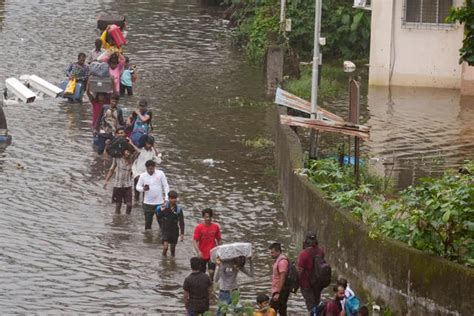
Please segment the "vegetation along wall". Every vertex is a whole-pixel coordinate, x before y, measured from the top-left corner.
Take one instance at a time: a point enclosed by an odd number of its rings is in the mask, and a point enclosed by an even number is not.
[[[299,174],[298,170],[303,168],[303,152],[298,138],[289,127],[280,125],[278,113],[275,113],[276,129],[276,147],[275,152],[281,192],[290,227],[299,239],[309,227],[316,230],[321,245],[325,246],[328,260],[334,269],[349,279],[355,289],[366,293],[377,302],[382,302],[398,315],[472,315],[472,305],[474,301],[474,270],[438,257],[424,253],[394,240],[370,238],[364,225],[345,211],[337,208],[329,201],[325,199],[323,193],[308,181],[305,176]]]

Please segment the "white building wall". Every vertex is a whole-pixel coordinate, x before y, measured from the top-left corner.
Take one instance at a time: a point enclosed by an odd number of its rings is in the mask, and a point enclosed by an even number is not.
[[[456,25],[450,29],[417,29],[402,25],[403,0],[372,0],[371,40],[369,84],[374,85],[384,85],[449,88],[460,88],[462,68],[459,64],[459,49],[462,45],[463,33],[463,27]],[[461,5],[463,0],[455,0],[454,5]]]

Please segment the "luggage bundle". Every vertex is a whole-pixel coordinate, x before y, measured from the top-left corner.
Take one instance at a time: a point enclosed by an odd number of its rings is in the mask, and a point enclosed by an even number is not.
[[[114,42],[117,47],[120,47],[126,44],[127,43],[124,35],[119,26],[118,26],[114,24],[112,25],[110,25],[108,33],[109,33],[112,38]]]
[[[84,91],[82,87],[82,83],[81,82],[77,82],[74,78],[70,80],[66,80],[62,81],[59,85],[59,88],[63,90],[63,91],[60,95],[65,98],[68,98],[74,101],[81,102]]]
[[[106,62],[94,61],[89,65],[90,71],[90,75],[103,78],[108,77],[110,76],[109,71],[109,66]]]
[[[117,25],[122,31],[125,27],[126,22],[126,18],[124,16],[118,15],[102,15],[98,17],[97,22],[97,28],[102,32],[106,29],[108,25]]]
[[[90,64],[90,69],[89,86],[91,91],[95,93],[100,93],[98,92],[107,93],[113,90],[113,84],[109,72],[109,65],[105,62],[95,61]]]
[[[124,151],[128,149],[128,150],[132,151],[133,147],[129,144],[128,140],[124,137],[117,137],[107,146],[106,150],[107,154],[114,158],[118,158],[122,157]]]
[[[112,79],[109,77],[100,77],[93,76],[89,77],[89,89],[94,93],[108,93],[113,90],[113,86]]]
[[[235,243],[228,244],[220,245],[211,249],[210,254],[210,260],[215,263],[218,257],[222,260],[230,260],[241,256],[248,257],[252,257],[252,247],[251,243],[239,242]]]

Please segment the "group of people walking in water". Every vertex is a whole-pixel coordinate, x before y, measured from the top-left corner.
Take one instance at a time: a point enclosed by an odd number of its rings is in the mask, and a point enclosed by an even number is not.
[[[162,244],[162,255],[175,257],[178,240],[184,241],[185,226],[184,213],[178,202],[178,193],[170,188],[165,173],[157,167],[161,162],[161,156],[155,146],[155,140],[150,134],[152,127],[152,113],[145,99],[140,99],[137,107],[126,119],[119,105],[120,96],[133,95],[132,85],[136,78],[136,69],[130,65],[130,60],[123,53],[123,48],[115,43],[109,32],[109,25],[95,42],[95,47],[88,56],[84,53],[79,53],[77,62],[72,63],[67,69],[68,80],[74,79],[78,90],[86,92],[92,108],[92,130],[94,147],[98,154],[104,154],[112,156],[112,163],[104,182],[104,188],[108,188],[109,182],[113,179],[112,201],[115,205],[115,213],[120,214],[124,203],[126,215],[131,213],[134,200],[141,203],[145,221],[145,230],[151,229],[155,217],[159,225]],[[291,292],[300,289],[310,315],[340,316],[345,315],[368,315],[367,308],[357,306],[358,300],[345,279],[339,279],[334,287],[334,298],[321,304],[321,291],[329,284],[321,284],[322,273],[327,273],[327,264],[324,260],[325,250],[319,246],[315,232],[310,232],[305,236],[304,245],[295,264],[284,254],[280,243],[270,244],[269,252],[274,261],[272,269],[272,282],[268,294],[262,293],[257,294],[254,315],[287,315],[287,303]],[[211,260],[211,249],[223,243],[219,225],[213,222],[214,212],[210,207],[201,211],[203,221],[195,227],[192,239],[197,256],[190,258],[191,273],[185,280],[183,285],[185,306],[187,315],[200,315],[209,311],[210,299],[214,277],[219,286],[218,301],[227,304],[232,304],[232,292],[238,289],[237,276],[240,271],[253,277],[253,269],[245,267],[250,258],[240,257],[229,260]],[[90,88],[89,78],[95,74],[89,67],[94,67],[96,73],[107,69],[112,84],[111,91],[94,93]],[[223,311],[219,308],[216,314],[223,315]]]

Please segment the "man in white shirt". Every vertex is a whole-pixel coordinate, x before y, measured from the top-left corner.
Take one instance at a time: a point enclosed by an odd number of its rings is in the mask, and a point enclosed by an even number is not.
[[[168,200],[169,186],[165,174],[160,170],[155,170],[156,163],[152,160],[149,160],[145,163],[146,171],[140,175],[138,182],[135,189],[140,192],[144,192],[143,208],[145,217],[145,229],[151,229],[156,207],[161,204],[163,208]]]

